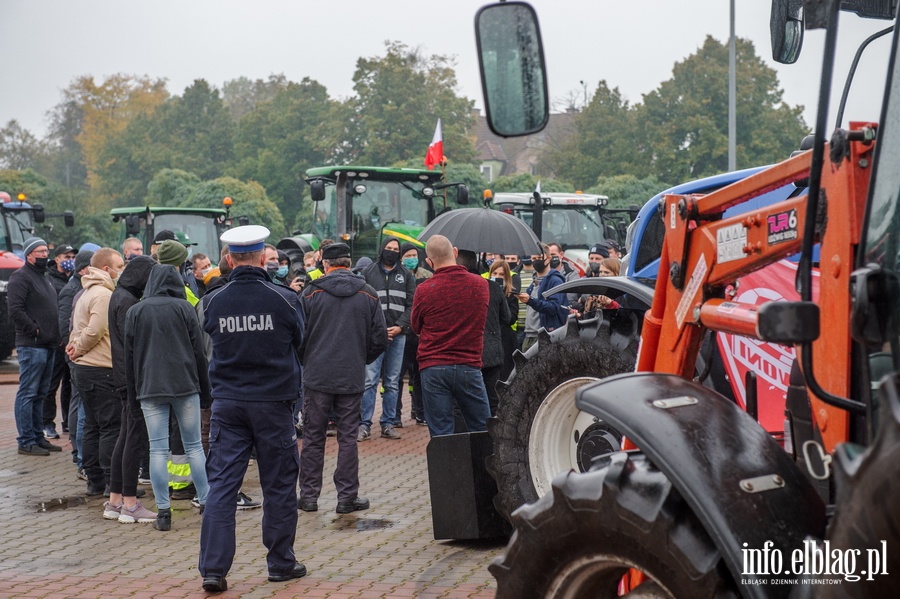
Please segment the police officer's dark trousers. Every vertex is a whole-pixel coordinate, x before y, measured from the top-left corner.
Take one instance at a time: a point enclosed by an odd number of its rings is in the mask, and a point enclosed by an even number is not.
[[[336,419],[338,450],[337,462],[333,478],[339,501],[351,501],[357,498],[359,487],[358,468],[359,464],[357,434],[360,422],[359,414],[361,403],[362,393],[346,395],[325,393],[304,387],[304,423],[303,450],[301,456],[301,473],[299,481],[302,500],[317,500],[321,491],[322,486],[326,429],[330,412],[334,411]]]
[[[247,469],[252,446],[256,446],[258,471],[264,499],[262,526],[263,543],[268,550],[267,561],[269,574],[287,574],[296,564],[294,545],[298,515],[296,488],[299,466],[296,432],[293,424],[292,409],[293,402],[244,401],[216,399],[212,403],[207,470],[210,488],[202,519],[199,567],[201,576],[224,576],[229,572],[235,553],[235,526],[236,500]]]

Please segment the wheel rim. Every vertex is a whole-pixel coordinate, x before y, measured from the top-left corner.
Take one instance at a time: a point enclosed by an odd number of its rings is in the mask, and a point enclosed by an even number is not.
[[[557,574],[548,592],[548,596],[570,599],[581,597],[587,592],[595,596],[618,596],[617,589],[622,576],[630,569],[639,569],[636,565],[618,555],[595,554],[584,557],[571,563]],[[672,593],[652,577],[645,573],[646,579],[641,584],[621,596],[633,599],[676,599]]]
[[[550,483],[557,474],[573,469],[583,472],[589,468],[592,457],[618,448],[618,434],[599,419],[578,409],[575,404],[575,393],[578,388],[600,379],[585,376],[570,379],[557,386],[546,395],[532,422],[528,446],[529,470],[537,495],[541,496],[550,490]]]

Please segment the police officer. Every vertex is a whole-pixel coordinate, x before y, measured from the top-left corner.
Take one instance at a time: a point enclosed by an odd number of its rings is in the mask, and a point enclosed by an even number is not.
[[[296,481],[300,467],[292,410],[300,390],[300,367],[298,355],[303,339],[304,319],[296,292],[271,282],[265,270],[264,242],[270,231],[259,224],[234,228],[222,234],[221,240],[230,247],[226,260],[234,269],[228,284],[210,293],[205,305],[204,330],[210,335],[213,351],[209,370],[213,398],[207,467],[210,489],[201,526],[199,569],[204,591],[219,592],[227,589],[226,576],[232,564],[235,551],[235,500],[247,468],[251,450],[255,445],[261,486],[265,499],[262,527],[263,542],[267,548],[268,581],[283,582],[306,575],[306,566],[297,563],[293,547],[296,533],[297,509]]]

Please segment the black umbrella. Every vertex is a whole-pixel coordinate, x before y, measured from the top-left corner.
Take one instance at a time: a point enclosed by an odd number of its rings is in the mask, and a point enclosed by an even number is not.
[[[456,248],[478,252],[488,252],[502,254],[529,255],[542,253],[539,239],[523,221],[503,212],[484,207],[451,210],[439,216],[426,227],[418,237],[419,241],[427,241],[432,235],[444,235]]]

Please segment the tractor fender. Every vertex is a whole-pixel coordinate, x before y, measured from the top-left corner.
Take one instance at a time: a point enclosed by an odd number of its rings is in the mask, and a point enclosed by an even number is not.
[[[697,516],[723,556],[735,580],[752,578],[743,573],[743,549],[762,549],[770,542],[771,551],[780,550],[784,570],[790,570],[792,551],[803,548],[803,539],[809,535],[822,539],[826,525],[825,505],[815,489],[789,456],[755,420],[733,403],[709,388],[674,375],[643,372],[617,375],[579,389],[576,394],[577,407],[609,423],[630,440],[667,476]],[[750,585],[742,589],[751,595],[766,588]]]

